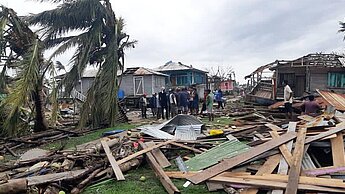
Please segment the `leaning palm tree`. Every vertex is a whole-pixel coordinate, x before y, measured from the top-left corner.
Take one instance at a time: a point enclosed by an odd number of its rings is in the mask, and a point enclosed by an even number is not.
[[[47,48],[58,47],[50,58],[53,58],[65,52],[69,49],[76,47],[74,54],[70,61],[72,68],[66,75],[63,81],[64,87],[67,93],[70,93],[85,69],[88,65],[92,65],[98,68],[98,73],[92,85],[87,94],[86,102],[84,102],[81,115],[80,126],[85,126],[89,120],[94,126],[98,126],[106,122],[113,126],[116,124],[116,116],[118,111],[117,96],[118,87],[117,70],[123,70],[124,62],[124,49],[135,44],[135,41],[129,41],[129,36],[122,32],[123,24],[123,19],[116,19],[109,0],[72,0],[68,1],[58,0],[38,0],[41,1],[48,1],[56,3],[62,3],[57,8],[37,14],[33,14],[26,18],[27,22],[32,25],[38,25],[42,27],[41,32],[44,36],[44,43]],[[71,32],[78,33],[78,35],[69,35]]]
[[[0,48],[1,56],[0,58],[3,69],[0,75],[0,80],[3,80],[6,75],[6,68],[15,68],[18,73],[12,86],[9,89],[2,81],[1,90],[6,91],[8,95],[1,103],[1,109],[8,112],[2,128],[6,129],[1,132],[7,135],[16,135],[20,124],[23,120],[22,116],[24,107],[32,107],[35,111],[35,118],[34,131],[39,131],[46,130],[48,127],[44,112],[43,103],[43,90],[42,92],[44,75],[48,68],[48,64],[43,61],[43,45],[34,32],[32,32],[25,22],[20,19],[13,10],[3,6],[0,6]]]

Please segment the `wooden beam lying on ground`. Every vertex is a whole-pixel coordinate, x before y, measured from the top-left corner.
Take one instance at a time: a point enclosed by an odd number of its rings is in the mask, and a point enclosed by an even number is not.
[[[152,150],[151,152],[155,158],[158,163],[159,163],[162,168],[165,168],[171,166],[171,163],[169,161],[162,152],[159,148]],[[146,142],[145,144],[149,147],[153,146],[156,144],[152,141],[150,142]]]
[[[154,146],[145,148],[145,149],[139,151],[134,153],[135,154],[130,155],[125,158],[122,159],[118,161],[118,164],[121,164],[126,162],[141,155],[151,151],[157,148],[170,144],[176,140],[169,140],[164,142],[154,145],[156,146]]]
[[[156,175],[157,176],[167,192],[170,194],[180,193],[180,192],[177,187],[173,184],[171,180],[160,166],[157,162],[151,152],[146,152],[147,160],[151,167],[154,171]],[[144,150],[148,148],[143,142],[139,142],[140,145],[143,149]]]
[[[277,155],[270,156],[267,160],[259,169],[256,173],[256,175],[271,174],[278,165],[281,159],[281,155],[279,154],[275,154]],[[239,193],[243,194],[256,194],[258,191],[258,189],[252,188],[248,189],[245,189]]]
[[[220,183],[229,184],[241,184],[253,186],[259,188],[280,189],[285,189],[288,183],[270,180],[259,180],[244,178],[225,177],[221,176],[216,176],[214,177],[209,179],[209,181],[212,181]],[[317,186],[313,185],[303,184],[299,183],[301,184],[298,184],[298,189],[304,190],[315,191],[327,192],[340,193],[345,193],[345,189],[332,188],[328,187]]]
[[[281,174],[286,175],[288,172],[289,166],[292,166],[293,161],[291,152],[293,144],[293,141],[291,141],[284,145],[286,145],[286,151],[290,154],[291,158],[290,161],[286,160],[286,155],[284,160],[284,158],[281,158],[278,170],[278,174]],[[289,122],[288,129],[288,131],[293,132],[295,132],[297,124],[297,122]],[[283,194],[283,190],[274,190],[273,189],[272,194]]]
[[[250,149],[246,152],[229,159],[225,159],[216,165],[213,166],[187,179],[196,184],[200,183],[223,172],[231,168],[249,160],[263,153],[279,146],[295,138],[297,134],[289,132],[276,139],[273,139],[267,142]]]
[[[310,176],[317,176],[324,175],[328,174],[333,173],[344,171],[345,171],[345,166],[339,167],[329,166],[331,167],[327,167],[312,169],[306,170],[304,171],[305,175]]]
[[[176,146],[190,150],[196,153],[202,153],[202,151],[198,149],[185,145],[181,143],[173,142],[171,144]]]
[[[337,167],[344,166],[345,166],[345,158],[344,145],[344,141],[342,132],[338,132],[340,133],[337,133],[337,137],[330,139],[331,143],[332,153],[333,162],[333,166]]]
[[[297,193],[299,180],[301,169],[302,162],[304,154],[304,149],[306,133],[306,128],[300,128],[298,132],[297,141],[296,139],[295,147],[293,153],[294,162],[292,166],[290,166],[288,183],[287,186],[285,194],[295,194]]]
[[[120,168],[113,155],[112,154],[112,153],[106,141],[102,140],[101,139],[101,143],[106,154],[109,162],[110,163],[114,173],[118,181],[119,180],[125,180],[124,176]]]
[[[308,144],[314,141],[316,141],[329,136],[335,134],[344,130],[345,128],[345,123],[343,122],[344,123],[340,123],[335,127],[333,127],[329,130],[325,132],[319,133],[321,134],[315,135],[310,137],[305,140],[305,144]]]

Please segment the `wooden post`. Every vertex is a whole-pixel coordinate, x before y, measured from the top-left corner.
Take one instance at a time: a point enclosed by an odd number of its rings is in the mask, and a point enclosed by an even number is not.
[[[101,143],[107,156],[108,160],[111,165],[115,175],[118,181],[119,180],[125,180],[124,175],[122,173],[121,168],[120,170],[119,166],[111,152],[110,148],[109,148],[107,143],[103,140],[101,140]]]
[[[151,152],[146,152],[147,160],[151,167],[154,171],[156,175],[159,179],[163,186],[169,194],[171,194],[180,193],[180,192],[167,175],[157,162]],[[143,142],[139,142],[140,145],[144,150],[148,148],[147,147]]]

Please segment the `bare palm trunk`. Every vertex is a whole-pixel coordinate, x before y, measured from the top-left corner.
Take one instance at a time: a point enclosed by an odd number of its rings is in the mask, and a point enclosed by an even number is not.
[[[43,97],[42,85],[38,85],[40,86],[37,86],[33,95],[33,99],[35,104],[35,108],[36,114],[35,119],[34,130],[35,132],[44,131],[48,129],[48,123],[45,117],[45,115]]]

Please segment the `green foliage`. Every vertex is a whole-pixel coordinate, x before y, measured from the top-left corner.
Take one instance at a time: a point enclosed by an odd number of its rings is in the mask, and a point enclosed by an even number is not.
[[[27,22],[32,25],[39,25],[42,27],[41,31],[44,35],[44,42],[47,48],[58,46],[51,58],[61,54],[70,48],[76,47],[76,51],[70,61],[72,68],[66,75],[62,83],[67,93],[70,93],[77,82],[88,65],[93,65],[99,69],[97,76],[88,92],[86,101],[83,105],[81,116],[80,126],[85,126],[90,120],[94,127],[104,123],[109,123],[113,127],[116,122],[116,116],[118,111],[117,98],[118,85],[117,78],[117,71],[124,69],[124,48],[133,47],[136,41],[129,41],[129,36],[123,32],[124,20],[120,18],[116,20],[115,15],[108,0],[101,1],[97,0],[80,0],[78,1],[65,1],[55,9],[32,15],[26,18]],[[80,34],[73,36],[67,36],[71,32],[80,32]]]

